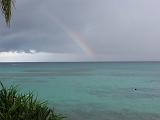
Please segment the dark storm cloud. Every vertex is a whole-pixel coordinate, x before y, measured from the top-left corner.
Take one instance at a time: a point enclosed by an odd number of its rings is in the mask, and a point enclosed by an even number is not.
[[[11,27],[7,28],[2,20],[0,20],[0,51],[7,51],[14,50],[16,51],[23,50],[27,51],[31,49],[36,49],[34,50],[55,53],[71,53],[84,54],[80,48],[71,38],[66,32],[59,24],[62,23],[70,29],[79,33],[84,38],[86,43],[93,51],[97,60],[160,60],[159,53],[160,55],[160,46],[159,48],[160,40],[160,1],[158,0],[91,0],[33,0],[16,0],[16,8],[13,15]],[[61,21],[58,24],[57,21]]]
[[[47,4],[39,0],[35,0],[34,2],[32,1],[28,2],[24,1],[24,3],[18,4],[19,1],[17,1],[17,5],[15,10],[14,11],[15,13],[13,19],[12,24],[10,28],[6,28],[1,22],[1,24],[3,30],[0,32],[0,50],[18,50],[35,49],[40,51],[61,52],[71,52],[76,48],[70,39],[59,26],[56,25],[53,20],[52,20],[47,16],[52,15],[52,11],[48,13]]]

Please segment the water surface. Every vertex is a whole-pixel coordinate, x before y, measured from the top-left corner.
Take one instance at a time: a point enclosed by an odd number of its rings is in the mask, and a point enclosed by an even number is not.
[[[91,63],[87,63],[0,63],[0,80],[2,80],[4,84],[9,85],[13,84],[18,85],[21,90],[24,91],[33,90],[36,95],[38,94],[39,98],[44,100],[48,100],[50,106],[54,106],[57,111],[69,117],[65,120],[160,120],[160,62],[115,62]]]

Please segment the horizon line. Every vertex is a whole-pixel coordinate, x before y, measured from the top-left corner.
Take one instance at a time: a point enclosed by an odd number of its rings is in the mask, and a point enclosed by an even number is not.
[[[104,62],[108,63],[106,62],[111,63],[116,63],[120,62],[118,63],[123,62],[121,63],[128,62],[160,62],[160,60],[151,60],[153,61],[149,60],[142,60],[144,61],[140,60],[130,61],[131,60],[125,61],[126,60],[122,61],[42,61],[44,62],[40,61],[20,61],[14,62],[16,61],[11,62],[13,61],[4,62],[0,62],[1,63],[106,63]]]

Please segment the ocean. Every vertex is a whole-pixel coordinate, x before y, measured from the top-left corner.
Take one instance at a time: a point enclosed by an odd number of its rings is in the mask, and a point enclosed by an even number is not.
[[[49,106],[54,107],[55,111],[62,114],[67,117],[65,120],[160,120],[160,62],[80,62],[74,63],[0,63],[0,79],[4,84],[8,86],[13,85],[18,85],[19,90],[22,92],[33,91],[34,93],[39,99],[48,101]]]

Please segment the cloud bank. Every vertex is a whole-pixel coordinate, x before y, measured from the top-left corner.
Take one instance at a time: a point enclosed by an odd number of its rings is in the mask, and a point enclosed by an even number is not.
[[[0,52],[0,62],[47,62],[45,61],[50,62],[72,62],[70,61],[74,62],[78,60],[79,59],[78,56],[77,56],[73,54],[65,54],[53,53],[41,52],[37,52],[34,50],[30,50],[30,52],[20,51],[12,51],[4,52]],[[68,60],[67,58],[68,56]]]

